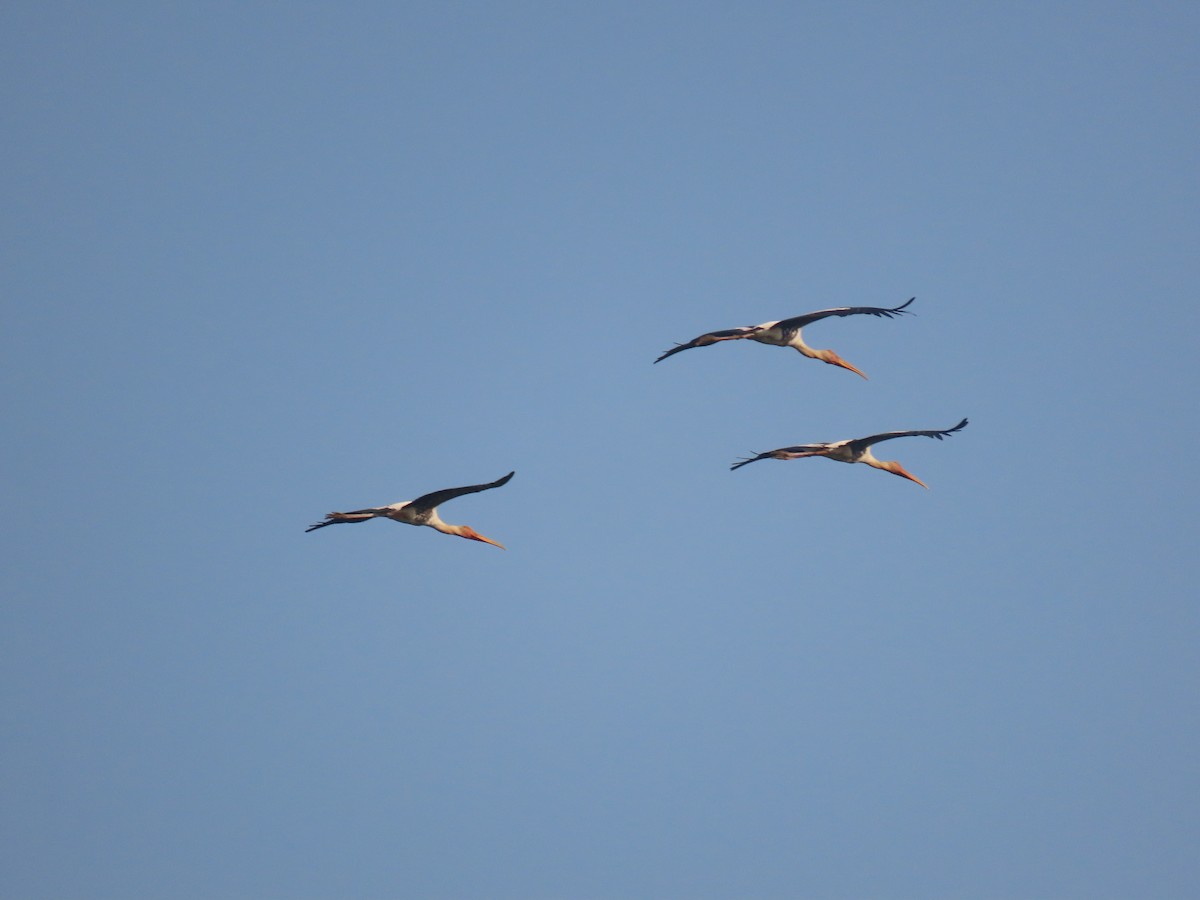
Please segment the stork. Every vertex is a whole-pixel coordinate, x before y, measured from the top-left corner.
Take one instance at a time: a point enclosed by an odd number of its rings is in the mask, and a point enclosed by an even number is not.
[[[310,532],[330,525],[360,523],[370,519],[382,517],[406,524],[431,527],[442,533],[487,543],[505,549],[503,545],[474,531],[470,526],[446,524],[438,515],[437,506],[463,495],[497,488],[507,483],[516,472],[511,472],[492,483],[445,489],[425,494],[413,500],[400,502],[380,507],[368,508],[346,512],[333,512],[326,515],[325,520],[317,523],[305,530]]]
[[[684,350],[730,340],[747,339],[768,345],[794,348],[804,356],[847,369],[863,377],[868,378],[860,369],[843,359],[832,350],[814,349],[803,341],[802,330],[805,326],[825,318],[858,315],[892,318],[907,314],[906,308],[914,301],[915,297],[895,308],[855,307],[846,307],[823,310],[783,320],[703,334],[686,343],[679,344],[661,354],[654,362],[657,363]]]
[[[967,427],[968,421],[965,417],[960,423],[946,430],[918,430],[881,433],[862,438],[823,443],[817,443],[781,448],[740,460],[731,466],[731,471],[753,462],[767,458],[785,460],[819,456],[845,463],[863,463],[875,468],[906,478],[928,489],[925,483],[908,472],[897,461],[881,461],[875,458],[870,448],[875,444],[892,439],[913,436],[924,436],[941,440]]]

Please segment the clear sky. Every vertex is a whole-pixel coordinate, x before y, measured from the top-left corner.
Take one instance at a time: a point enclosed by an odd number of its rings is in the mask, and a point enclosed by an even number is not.
[[[1200,8],[1191,3],[17,3],[0,9],[4,470],[0,895],[15,898],[1186,898],[1200,893],[1197,539]],[[839,305],[893,306],[913,296],[915,317],[828,319],[805,333],[866,371],[869,381],[782,349],[735,341],[651,362],[675,341]],[[508,486],[448,503],[441,513],[504,543],[508,551],[386,521],[303,533],[326,512],[401,501],[435,489],[493,480],[513,470]],[[748,452],[898,429],[947,428],[967,415],[971,426],[944,442],[911,437],[877,448],[931,485],[818,459],[727,467]]]

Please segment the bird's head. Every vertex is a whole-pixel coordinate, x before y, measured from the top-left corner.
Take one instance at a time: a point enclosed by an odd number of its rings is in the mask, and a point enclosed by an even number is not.
[[[880,468],[891,473],[908,479],[928,489],[928,485],[904,469],[899,462],[892,461],[880,463]]]

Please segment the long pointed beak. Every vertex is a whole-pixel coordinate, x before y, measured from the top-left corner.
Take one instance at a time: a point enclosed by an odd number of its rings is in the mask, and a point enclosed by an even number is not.
[[[907,471],[897,463],[895,463],[892,468],[887,469],[892,473],[908,479],[928,489],[928,485]]]
[[[867,375],[855,366],[835,354],[827,361],[833,364],[851,371],[857,374],[863,378],[869,380]]]
[[[474,540],[487,543],[500,548],[501,549],[506,549],[503,545],[498,542],[484,536],[476,532],[472,529],[463,533],[461,536]]]

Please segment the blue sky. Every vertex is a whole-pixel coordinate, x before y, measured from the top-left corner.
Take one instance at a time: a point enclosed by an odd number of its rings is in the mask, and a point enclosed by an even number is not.
[[[7,4],[0,14],[5,419],[0,894],[26,898],[1187,897],[1200,884],[1195,566],[1198,227],[1197,8],[1184,3],[930,4]],[[865,370],[870,381],[779,349],[735,341],[651,363],[673,341],[839,305],[894,306],[913,295],[915,317],[829,319],[805,333]],[[441,513],[506,544],[507,551],[386,522],[303,533],[327,511],[401,501],[435,489],[492,480],[516,469],[507,487],[453,501]],[[948,428],[966,415],[971,426],[944,442],[913,438],[881,446],[932,489],[862,467],[799,459],[727,471],[746,452],[896,429]]]

